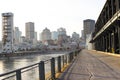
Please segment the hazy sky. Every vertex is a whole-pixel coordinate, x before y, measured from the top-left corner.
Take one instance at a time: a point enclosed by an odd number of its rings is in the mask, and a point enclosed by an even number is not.
[[[22,35],[25,35],[25,23],[28,22],[34,22],[35,24],[35,31],[38,31],[36,32],[41,33],[44,28],[47,27],[51,31],[55,31],[59,28],[62,27],[66,28],[67,34],[70,35],[74,32],[81,34],[81,30],[83,29],[83,20],[88,19],[92,19],[97,20],[98,17],[106,1],[107,0],[0,0],[0,13],[10,12],[14,13],[14,26],[20,27],[19,28],[21,32],[22,30]],[[1,19],[2,21],[1,15],[0,17],[0,39],[1,41],[2,31],[2,24]]]

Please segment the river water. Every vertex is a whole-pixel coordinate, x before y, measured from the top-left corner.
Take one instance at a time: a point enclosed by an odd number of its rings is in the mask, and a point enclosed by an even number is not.
[[[56,57],[60,55],[66,54],[69,52],[55,52],[48,54],[49,53],[45,54],[39,54],[27,56],[15,57],[8,58],[0,59],[0,74],[11,71],[12,70],[13,70],[24,67],[29,65],[33,65],[32,64],[40,62],[42,60],[46,60],[51,58],[52,57]],[[26,76],[25,73],[22,73],[22,78],[23,76],[22,80],[38,80],[38,69],[33,69],[32,72],[26,73]],[[46,70],[50,69],[49,68],[48,66],[50,66],[50,64],[48,64],[44,66],[47,68]],[[12,79],[10,80],[14,80],[16,79]],[[49,71],[45,71],[47,72]]]

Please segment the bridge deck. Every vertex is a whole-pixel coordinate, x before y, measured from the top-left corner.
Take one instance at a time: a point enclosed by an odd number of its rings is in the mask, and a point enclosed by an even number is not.
[[[75,61],[71,64],[69,68],[66,68],[68,69],[64,71],[58,80],[120,80],[120,56],[116,56],[107,54],[101,52],[95,51],[91,51],[83,50],[79,55]]]

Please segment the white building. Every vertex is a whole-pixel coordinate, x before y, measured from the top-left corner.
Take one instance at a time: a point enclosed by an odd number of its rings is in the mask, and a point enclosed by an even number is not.
[[[81,30],[81,38],[84,39],[85,39],[84,36],[84,30]]]
[[[2,39],[3,52],[8,53],[14,52],[13,51],[13,37],[14,39],[13,34],[14,36],[13,31],[13,13],[2,13],[2,36],[3,34]]]
[[[39,41],[42,41],[42,33],[39,33]]]
[[[30,45],[27,38],[26,40],[26,37],[22,36],[21,36],[21,43],[19,45],[19,50],[25,50],[33,48],[32,47],[31,43]]]
[[[91,44],[90,41],[92,39],[92,35],[90,34],[89,33],[86,37],[86,49],[90,50],[94,49],[92,42]]]
[[[34,35],[33,44],[37,44],[37,32],[34,32]]]
[[[14,32],[14,44],[19,44],[21,41],[21,33],[22,35],[21,30],[20,32],[18,27],[15,27]]]

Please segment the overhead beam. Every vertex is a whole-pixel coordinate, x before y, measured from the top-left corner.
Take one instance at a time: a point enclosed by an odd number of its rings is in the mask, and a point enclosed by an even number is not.
[[[112,24],[115,20],[118,20],[116,19],[120,17],[120,10],[116,12],[112,17],[103,27],[104,28],[101,28],[99,32],[93,37],[93,41],[94,40],[102,33]]]

